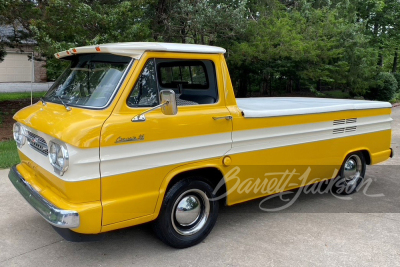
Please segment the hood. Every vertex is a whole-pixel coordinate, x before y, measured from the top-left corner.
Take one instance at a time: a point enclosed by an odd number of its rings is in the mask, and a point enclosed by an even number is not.
[[[31,128],[49,135],[64,142],[79,148],[92,148],[99,147],[101,128],[104,122],[108,117],[110,115],[111,109],[99,110],[93,110],[71,107],[71,111],[67,111],[63,105],[51,103],[47,102],[45,106],[40,102],[39,102],[18,111],[13,118],[17,121]]]

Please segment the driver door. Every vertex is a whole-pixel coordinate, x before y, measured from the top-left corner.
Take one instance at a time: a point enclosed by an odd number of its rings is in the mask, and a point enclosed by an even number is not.
[[[169,67],[177,65],[184,73],[186,66],[196,66],[187,68],[192,72],[190,79],[203,84],[198,98],[196,94],[196,82],[184,81],[185,75],[180,75],[181,80],[169,80],[165,77],[159,76],[164,70],[158,68],[158,60],[154,57],[142,59],[141,71],[128,95],[120,102],[124,101],[119,111],[113,113],[105,123],[102,130],[100,155],[101,161],[103,217],[103,225],[107,225],[153,214],[159,197],[161,183],[167,174],[173,169],[181,165],[213,158],[219,158],[231,149],[232,141],[231,137],[232,125],[230,114],[218,89],[218,83],[213,56],[202,61],[181,60],[184,54],[169,54],[171,58],[165,66]],[[131,122],[133,117],[159,104],[159,91],[173,83],[190,84],[182,87],[188,88],[188,100],[182,101],[178,108],[178,114],[171,116],[164,115],[159,108],[146,114],[144,121]],[[211,98],[215,99],[213,103],[200,104],[194,101],[208,101],[212,102]],[[203,65],[203,74],[200,69],[194,69]],[[197,76],[193,78],[193,74],[197,72]],[[179,94],[178,88],[173,89]],[[190,106],[188,101],[194,102]]]

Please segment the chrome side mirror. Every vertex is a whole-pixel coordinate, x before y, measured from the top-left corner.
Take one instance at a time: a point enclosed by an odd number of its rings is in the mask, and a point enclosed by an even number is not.
[[[165,103],[166,104],[161,107],[163,114],[168,115],[176,115],[177,113],[177,105],[175,93],[173,90],[167,89],[169,90],[162,90],[160,93],[160,97],[161,103]]]
[[[169,90],[163,90],[160,92],[160,96],[161,104],[160,104],[141,113],[132,118],[132,122],[141,122],[146,121],[145,114],[150,112],[156,109],[161,108],[163,114],[168,115],[176,115],[177,113],[177,106],[175,93],[173,90],[167,89]]]

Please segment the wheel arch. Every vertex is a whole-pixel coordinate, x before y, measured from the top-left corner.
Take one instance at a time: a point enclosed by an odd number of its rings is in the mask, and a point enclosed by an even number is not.
[[[366,165],[371,165],[371,155],[370,151],[366,148],[358,148],[360,149],[355,149],[347,151],[347,152],[344,156],[342,160],[342,165],[347,156],[353,153],[359,152],[363,155],[366,162]]]
[[[363,155],[365,159],[367,165],[371,165],[371,156],[369,151],[365,149],[364,150],[360,150],[360,151]]]
[[[155,211],[155,218],[157,217],[160,211],[161,206],[164,200],[166,192],[175,184],[181,180],[190,177],[197,176],[201,176],[203,181],[209,183],[214,189],[224,177],[223,172],[219,166],[212,164],[207,164],[202,166],[186,166],[182,168],[177,168],[168,173],[163,182],[160,188],[160,192]],[[217,195],[224,195],[227,191],[225,180],[223,180],[223,184],[219,188]],[[220,200],[226,205],[226,195]]]

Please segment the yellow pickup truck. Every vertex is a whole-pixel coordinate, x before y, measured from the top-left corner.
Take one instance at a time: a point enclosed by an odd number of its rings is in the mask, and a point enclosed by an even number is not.
[[[223,48],[190,44],[140,43],[132,42],[79,47],[57,53],[54,57],[70,62],[70,66],[55,82],[44,97],[38,102],[21,110],[15,115],[14,138],[18,146],[21,163],[11,168],[9,178],[21,195],[67,240],[75,241],[95,239],[100,233],[153,221],[153,228],[160,239],[173,247],[182,248],[198,244],[209,234],[216,222],[220,204],[231,205],[331,179],[336,181],[332,188],[336,193],[349,194],[355,192],[363,180],[367,165],[379,163],[392,156],[391,141],[391,104],[386,102],[308,98],[256,98],[236,99],[225,60]]]

